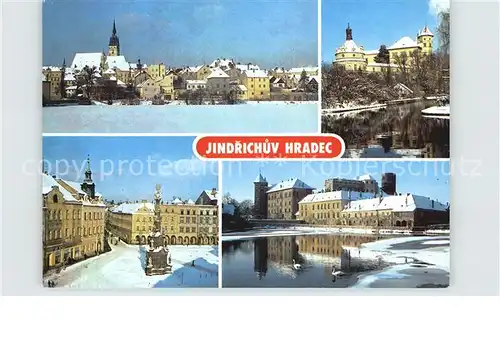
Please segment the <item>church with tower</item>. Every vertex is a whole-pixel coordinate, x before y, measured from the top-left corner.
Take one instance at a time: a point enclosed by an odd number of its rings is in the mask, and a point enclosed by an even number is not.
[[[389,54],[389,63],[381,63],[374,61],[379,53],[379,49],[371,50],[365,50],[363,46],[358,46],[353,38],[353,31],[349,23],[346,29],[346,40],[340,47],[336,49],[334,64],[341,65],[348,70],[358,70],[370,72],[380,72],[384,69],[390,68],[395,69],[399,69],[398,60],[398,56],[405,55],[409,57],[416,51],[420,54],[425,55],[433,54],[433,39],[434,35],[429,29],[427,25],[417,33],[416,40],[408,36],[404,36],[390,46],[386,47]]]
[[[113,24],[112,34],[109,41],[108,56],[120,56],[120,46],[119,37],[117,36],[116,23],[114,19]]]

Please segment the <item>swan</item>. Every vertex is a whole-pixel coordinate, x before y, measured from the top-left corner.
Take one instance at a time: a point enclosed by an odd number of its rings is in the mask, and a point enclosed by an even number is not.
[[[292,262],[293,260],[293,268],[297,270],[301,269],[301,265],[297,263],[296,262],[293,258]]]
[[[335,267],[333,265],[332,270],[332,276],[336,277],[344,275],[345,274],[341,271],[337,271]]]

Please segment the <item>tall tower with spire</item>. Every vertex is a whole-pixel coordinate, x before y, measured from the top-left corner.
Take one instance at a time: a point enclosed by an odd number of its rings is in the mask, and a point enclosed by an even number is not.
[[[120,56],[120,47],[119,38],[117,35],[116,24],[114,19],[113,23],[113,27],[112,34],[109,41],[109,47],[108,56]]]
[[[434,35],[429,29],[427,25],[426,24],[424,28],[418,32],[417,37],[417,42],[420,46],[421,48],[421,52],[428,55],[432,54],[433,48],[433,39]]]
[[[352,33],[352,28],[351,30],[350,25],[348,22],[348,25],[346,29],[346,41],[353,40]]]
[[[259,174],[256,178],[254,182],[254,215],[258,218],[264,219],[267,218],[267,191],[269,190],[268,183],[265,177],[264,178],[259,170]]]
[[[95,184],[92,179],[92,172],[90,166],[90,155],[88,155],[87,159],[87,163],[85,171],[85,178],[81,186],[82,191],[84,191],[90,197],[88,198],[94,199],[95,197]]]

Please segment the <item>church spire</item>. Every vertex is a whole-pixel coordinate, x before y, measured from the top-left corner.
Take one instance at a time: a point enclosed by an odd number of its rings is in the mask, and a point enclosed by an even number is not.
[[[352,33],[352,28],[351,30],[350,25],[348,22],[348,25],[346,29],[346,41],[349,40],[353,40]]]
[[[112,32],[113,36],[116,36],[117,31],[116,30],[116,23],[114,18],[113,23],[113,28]]]
[[[86,161],[85,178],[81,185],[81,189],[87,194],[90,199],[94,199],[95,197],[95,185],[92,179],[92,172],[90,168],[90,156],[89,154]]]
[[[90,155],[88,155],[87,160],[86,168],[85,173],[85,182],[93,183],[92,182],[92,177],[91,179],[92,173],[90,166]]]

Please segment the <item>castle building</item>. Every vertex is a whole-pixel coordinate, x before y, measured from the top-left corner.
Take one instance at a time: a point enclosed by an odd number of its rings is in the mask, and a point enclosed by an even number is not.
[[[109,45],[108,56],[120,56],[120,47],[119,38],[117,35],[116,25],[115,21],[113,21],[113,25],[112,34],[109,41]]]
[[[95,191],[95,185],[91,178],[90,166],[88,161],[88,172],[83,184],[54,177],[47,174],[42,174],[43,223],[43,267],[44,271],[70,264],[102,253],[104,246],[104,234],[106,206],[103,201],[102,195]]]
[[[313,192],[314,188],[308,185],[299,179],[293,178],[273,185],[266,193],[267,195],[267,219],[285,219],[287,220],[296,219],[296,214],[299,209],[299,202],[305,197]]]
[[[325,180],[325,190],[326,192],[343,190],[346,191],[361,192],[378,193],[379,189],[377,181],[370,175],[366,174],[358,177],[355,179],[348,179],[334,178]]]
[[[334,64],[341,65],[348,70],[358,70],[370,72],[381,72],[382,70],[390,68],[395,69],[399,69],[398,60],[398,56],[405,55],[409,57],[416,51],[422,54],[431,54],[433,50],[433,34],[427,26],[418,32],[415,40],[408,36],[403,37],[387,48],[389,55],[389,63],[377,63],[375,59],[379,52],[379,49],[371,50],[365,50],[363,46],[358,46],[353,39],[353,34],[352,29],[349,24],[346,30],[346,39],[342,46],[336,49]]]

